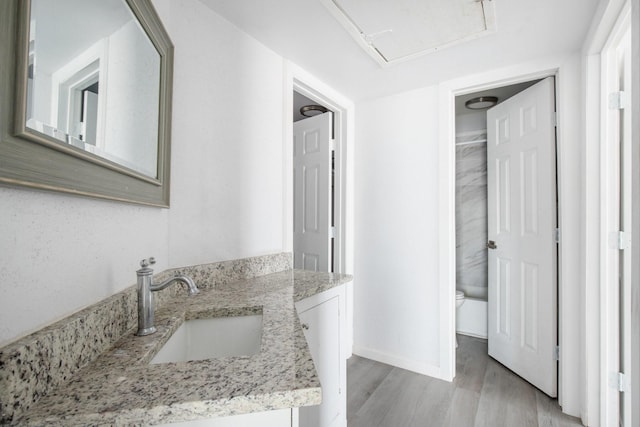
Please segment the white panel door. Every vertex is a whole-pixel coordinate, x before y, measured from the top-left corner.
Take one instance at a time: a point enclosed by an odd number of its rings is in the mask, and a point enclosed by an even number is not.
[[[487,111],[488,141],[487,145],[488,173],[488,230],[489,322],[488,341],[489,355],[552,397],[557,396],[557,363],[554,354],[557,338],[557,246],[554,235],[556,224],[556,206],[554,96],[554,78],[547,78]]]
[[[299,121],[294,123],[293,150],[294,184],[294,212],[293,216],[294,230],[293,236],[294,262],[294,268],[316,271],[330,272],[331,260],[330,214],[332,209],[331,202],[331,149],[330,145],[332,124],[332,113],[328,112],[323,114]]]

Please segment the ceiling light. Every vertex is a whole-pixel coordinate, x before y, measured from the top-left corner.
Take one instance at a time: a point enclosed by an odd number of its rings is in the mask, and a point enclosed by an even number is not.
[[[321,114],[325,113],[329,110],[328,109],[322,106],[318,105],[308,105],[300,108],[300,112],[303,116],[310,117]]]
[[[465,107],[474,110],[478,110],[487,109],[494,106],[498,103],[498,98],[494,96],[484,96],[480,97],[476,97],[465,102]]]

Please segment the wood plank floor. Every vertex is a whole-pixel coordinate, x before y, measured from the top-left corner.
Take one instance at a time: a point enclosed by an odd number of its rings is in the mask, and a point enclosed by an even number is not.
[[[349,358],[347,369],[347,409],[348,427],[428,427],[432,426],[443,427],[530,427],[566,427],[582,425],[579,419],[562,414],[556,400],[550,398],[488,356],[486,340],[458,335],[459,347],[457,353],[457,376],[452,383],[421,375],[356,356]]]

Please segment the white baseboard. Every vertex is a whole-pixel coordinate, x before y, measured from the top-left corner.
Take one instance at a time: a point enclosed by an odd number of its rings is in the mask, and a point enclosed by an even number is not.
[[[460,335],[462,335],[476,338],[481,339],[487,340],[489,338],[485,335],[486,336],[478,335],[473,333],[457,331],[456,333]]]
[[[355,345],[353,347],[353,354],[362,357],[404,369],[424,375],[440,379],[447,380],[442,375],[440,367],[438,366],[412,360],[371,349]]]

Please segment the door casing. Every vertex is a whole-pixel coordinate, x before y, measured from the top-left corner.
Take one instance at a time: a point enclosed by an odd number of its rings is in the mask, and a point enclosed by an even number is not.
[[[293,125],[292,115],[294,91],[325,106],[334,113],[335,163],[334,225],[335,229],[334,262],[334,273],[354,274],[354,255],[353,251],[354,233],[354,132],[354,103],[342,94],[291,62],[285,60],[284,67],[283,98],[283,182],[285,183],[283,193],[283,249],[289,252],[293,251]],[[346,318],[347,326],[346,339],[349,358],[352,353],[353,339],[353,288],[358,280],[355,278],[345,285]]]
[[[349,141],[353,141],[347,126],[350,105],[345,106],[324,95],[320,92],[298,78],[291,77],[291,92],[286,95],[285,104],[289,105],[285,121],[285,127],[284,168],[291,175],[293,168],[293,153],[292,148],[293,122],[290,118],[293,107],[293,90],[325,106],[334,113],[335,145],[335,175],[334,216],[335,235],[334,258],[334,272],[341,273],[352,272],[353,267],[352,242],[349,225],[352,196],[347,189],[347,183],[353,180],[347,176],[351,175],[350,168],[347,161]],[[285,180],[288,187],[285,192],[284,209],[285,226],[283,246],[292,252],[293,247],[293,214],[293,186],[291,177],[286,175]]]
[[[626,61],[624,72],[624,84],[628,84],[630,79],[630,4],[626,2],[602,50],[601,57],[601,124],[600,152],[602,174],[600,215],[602,223],[600,244],[601,258],[600,330],[601,336],[600,359],[600,425],[631,425],[631,391],[619,392],[615,386],[618,371],[629,375],[631,358],[630,350],[631,310],[630,278],[631,274],[630,247],[621,251],[611,239],[617,231],[630,232],[630,174],[632,169],[630,151],[630,117],[632,113],[630,104],[623,109],[611,108],[609,104],[609,95],[622,89],[628,94],[629,88],[621,87],[620,60],[623,50]],[[620,282],[620,288],[614,286]]]
[[[583,47],[584,57],[585,115],[584,152],[585,185],[586,189],[584,211],[594,213],[587,216],[584,226],[586,251],[585,270],[585,311],[591,315],[584,317],[586,330],[594,332],[585,335],[584,353],[587,358],[584,362],[586,378],[585,387],[585,405],[582,416],[583,424],[596,426],[609,419],[606,390],[608,379],[604,373],[607,369],[607,361],[602,356],[608,337],[602,333],[608,331],[606,301],[603,297],[607,283],[603,278],[604,253],[608,242],[602,240],[602,236],[606,236],[606,225],[601,213],[608,194],[604,191],[607,172],[602,165],[604,123],[602,105],[607,102],[607,79],[602,63],[607,51],[607,42],[616,30],[616,26],[625,9],[631,7],[632,51],[633,62],[631,66],[632,86],[632,108],[638,111],[640,86],[637,67],[640,62],[637,54],[640,44],[634,44],[640,37],[640,21],[632,17],[640,15],[639,0],[610,0],[603,3],[597,12]],[[636,355],[640,352],[639,335],[635,327],[631,335],[632,373],[632,425],[640,419],[639,359]],[[632,255],[637,261],[639,244],[638,222],[640,180],[636,171],[632,184],[632,200],[634,212],[632,216]],[[638,262],[632,264],[632,314],[635,325],[640,317],[637,307],[640,300]],[[637,114],[633,114],[634,126],[632,132],[634,159],[638,159],[638,132],[640,120]]]
[[[580,192],[574,191],[579,184],[576,174],[579,169],[578,145],[580,141],[580,113],[571,109],[570,99],[579,93],[580,86],[571,76],[579,75],[580,63],[578,56],[573,60],[564,57],[542,60],[448,81],[439,85],[439,109],[440,113],[439,162],[441,166],[439,173],[439,245],[440,249],[439,266],[441,287],[440,300],[440,355],[442,378],[451,380],[455,375],[455,138],[455,97],[461,95],[527,81],[553,76],[556,80],[556,101],[559,117],[557,129],[558,171],[558,223],[563,235],[559,246],[558,259],[558,276],[559,304],[558,309],[559,341],[562,354],[559,364],[559,402],[565,413],[580,417],[582,405],[580,367],[575,363],[580,353],[580,305],[575,303],[579,295],[579,263],[580,245],[579,224],[576,219],[580,217]]]

